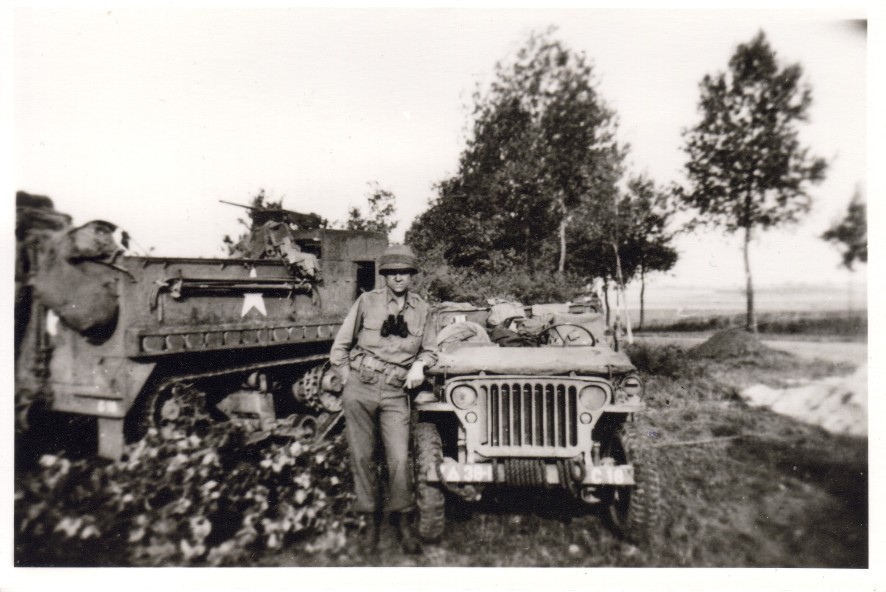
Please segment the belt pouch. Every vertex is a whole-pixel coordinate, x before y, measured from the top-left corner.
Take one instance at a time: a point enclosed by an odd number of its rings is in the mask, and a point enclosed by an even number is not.
[[[396,388],[401,388],[405,383],[406,372],[401,368],[394,366],[390,366],[385,373],[385,383]]]
[[[362,382],[368,384],[372,384],[376,382],[378,378],[377,373],[366,365],[362,364],[359,369],[359,377]]]

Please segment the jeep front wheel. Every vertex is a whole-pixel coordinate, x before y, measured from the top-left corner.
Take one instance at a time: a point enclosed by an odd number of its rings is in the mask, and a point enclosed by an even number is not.
[[[661,489],[659,473],[648,451],[640,449],[637,445],[636,438],[630,425],[623,425],[610,437],[606,452],[615,460],[616,464],[633,464],[635,484],[630,486],[612,486],[605,489],[606,516],[613,531],[619,536],[633,542],[641,542],[649,540],[657,529],[660,518],[660,501]]]
[[[438,483],[428,482],[427,477],[429,471],[437,468],[442,461],[442,448],[441,439],[435,424],[423,422],[417,424],[414,435],[415,449],[416,484],[416,504],[417,508],[416,525],[419,536],[426,542],[437,542],[442,535],[445,523],[445,502],[444,493]]]

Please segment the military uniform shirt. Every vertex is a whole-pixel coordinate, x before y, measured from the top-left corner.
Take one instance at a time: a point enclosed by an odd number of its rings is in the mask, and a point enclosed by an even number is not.
[[[333,344],[330,354],[330,361],[333,366],[343,366],[360,353],[366,353],[382,361],[407,368],[416,360],[423,361],[426,368],[436,363],[436,333],[429,304],[411,291],[407,292],[403,309],[399,308],[393,292],[387,286],[361,294],[345,318]],[[408,329],[408,337],[392,335],[382,337],[381,328],[388,316],[402,314]]]

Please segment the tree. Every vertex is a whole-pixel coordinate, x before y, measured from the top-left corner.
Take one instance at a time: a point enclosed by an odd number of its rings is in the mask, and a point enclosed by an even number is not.
[[[382,188],[377,181],[369,183],[370,191],[366,196],[368,209],[368,213],[364,215],[358,207],[350,207],[348,218],[345,224],[345,229],[379,232],[387,235],[398,225],[398,221],[394,220],[393,216],[396,210],[396,196],[390,191]]]
[[[811,101],[811,87],[801,82],[802,70],[798,63],[781,67],[762,30],[748,44],[740,44],[729,62],[729,72],[705,76],[700,84],[701,98],[699,103],[702,119],[696,126],[684,132],[689,188],[680,192],[683,203],[698,212],[697,223],[720,227],[728,233],[744,232],[744,258],[747,300],[747,329],[756,333],[757,329],[749,252],[749,246],[755,231],[797,222],[811,207],[811,198],[807,192],[808,184],[820,182],[824,177],[826,166],[824,159],[814,157],[800,144],[796,123],[806,121]]]
[[[562,275],[572,255],[569,242],[578,211],[613,201],[626,148],[615,142],[616,116],[596,91],[591,63],[553,38],[553,28],[542,34],[533,33],[511,62],[496,64],[495,78],[488,89],[474,92],[473,126],[456,175],[438,185],[438,196],[407,232],[407,241],[420,251],[440,246],[446,263],[488,270],[503,259],[533,272],[540,261],[542,270],[554,270]]]
[[[639,274],[641,283],[640,298],[640,320],[638,329],[642,329],[645,318],[645,279],[647,273],[655,271],[669,271],[675,264],[678,257],[672,245],[674,234],[668,228],[675,212],[669,194],[657,188],[652,180],[644,176],[634,176],[628,182],[629,197],[627,216],[628,225],[625,251],[630,261],[634,261]]]
[[[573,255],[566,270],[590,279],[599,278],[604,280],[603,287],[608,319],[609,308],[608,287],[613,280],[620,288],[636,274],[636,259],[627,255],[634,254],[628,247],[629,231],[629,221],[626,217],[630,210],[630,197],[626,194],[619,194],[612,202],[595,207],[582,208],[576,212],[575,222],[570,231],[570,242],[575,245],[573,249]]]
[[[673,234],[669,229],[675,209],[671,195],[655,186],[652,180],[642,175],[634,175],[627,181],[627,190],[619,194],[618,199],[600,209],[584,209],[578,213],[571,241],[576,245],[575,254],[567,269],[586,278],[602,278],[604,282],[604,297],[608,305],[608,286],[612,281],[622,288],[638,277],[641,282],[640,310],[642,327],[645,311],[645,274],[655,271],[668,271],[676,263],[677,254],[672,246]]]
[[[867,226],[866,205],[858,188],[857,188],[849,204],[847,213],[844,219],[833,224],[826,232],[822,234],[821,238],[836,245],[841,251],[842,265],[852,272],[855,262],[867,263]]]
[[[405,242],[413,247],[417,254],[437,253],[446,264],[461,268],[473,268],[481,272],[493,271],[494,253],[500,250],[502,242],[498,230],[491,222],[496,216],[497,205],[494,200],[479,192],[467,191],[463,180],[453,176],[437,185],[439,195],[431,201],[427,210],[418,216],[406,233]]]

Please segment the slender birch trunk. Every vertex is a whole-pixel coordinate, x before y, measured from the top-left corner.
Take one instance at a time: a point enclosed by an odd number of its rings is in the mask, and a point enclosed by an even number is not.
[[[744,249],[744,259],[746,278],[747,310],[746,325],[746,329],[750,332],[757,334],[758,330],[754,306],[754,295],[751,271],[750,266],[749,249],[751,237],[751,230],[750,225],[745,226]]]

